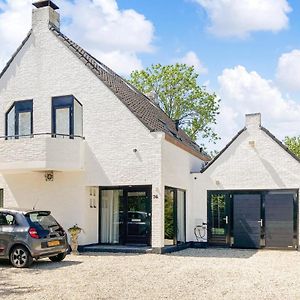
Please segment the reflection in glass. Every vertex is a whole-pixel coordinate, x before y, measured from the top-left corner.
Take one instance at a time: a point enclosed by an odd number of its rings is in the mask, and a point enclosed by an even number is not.
[[[15,136],[15,107],[13,107],[7,115],[7,135],[10,136]]]
[[[56,134],[69,135],[70,135],[70,110],[67,106],[67,108],[57,108],[56,111]]]
[[[83,114],[82,107],[79,103],[78,101],[74,100],[74,135],[77,136],[83,136]]]
[[[22,136],[27,135],[28,137],[31,133],[31,112],[20,112],[19,115],[19,135]]]
[[[179,190],[177,192],[177,242],[180,243],[184,243],[185,241],[185,191]]]
[[[226,224],[225,217],[226,217],[225,210],[225,195],[212,195],[211,200],[211,231],[212,235],[219,235],[224,236],[225,234],[225,228]]]
[[[166,188],[165,191],[165,218],[164,226],[165,224],[164,240],[165,238],[165,245],[174,245],[175,241],[174,237],[175,237],[174,211],[175,191],[175,190],[170,189]]]

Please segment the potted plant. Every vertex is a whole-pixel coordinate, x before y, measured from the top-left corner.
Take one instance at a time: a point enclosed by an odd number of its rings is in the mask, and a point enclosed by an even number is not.
[[[82,227],[81,229],[76,223],[74,226],[69,228],[68,231],[71,237],[71,244],[72,254],[77,255],[78,255],[78,239],[79,235],[82,231]]]

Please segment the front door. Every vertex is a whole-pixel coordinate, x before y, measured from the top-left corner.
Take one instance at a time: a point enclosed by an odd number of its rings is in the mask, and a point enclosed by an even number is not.
[[[234,247],[243,248],[260,248],[261,234],[262,221],[261,214],[261,194],[235,194],[233,197],[233,225]]]
[[[127,218],[125,218],[126,234],[126,243],[143,244],[150,244],[150,223],[151,218],[150,209],[150,198],[149,191],[144,190],[140,191],[128,190],[125,196],[127,203]]]
[[[210,193],[208,196],[208,243],[211,245],[229,246],[230,242],[230,229],[229,225],[230,219],[230,202],[227,194],[223,193]]]
[[[293,248],[297,245],[296,240],[294,237],[295,222],[294,209],[294,204],[295,200],[294,193],[284,193],[275,192],[269,193],[265,196],[265,237],[266,247],[271,248]]]
[[[137,244],[150,245],[151,241],[151,187],[144,187],[134,186],[132,187],[108,188],[102,188],[100,195],[100,242],[104,244]]]

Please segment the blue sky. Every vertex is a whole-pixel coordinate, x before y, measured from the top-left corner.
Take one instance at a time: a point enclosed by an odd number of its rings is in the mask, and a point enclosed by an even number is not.
[[[221,111],[215,129],[222,139],[217,145],[208,145],[212,149],[221,149],[239,129],[244,126],[244,114],[261,111],[263,124],[282,140],[287,135],[300,135],[300,1],[296,0],[71,0],[54,0],[60,7],[62,22],[61,30],[105,63],[124,76],[128,76],[132,70],[143,68],[156,63],[168,64],[176,62],[183,62],[194,66],[200,74],[199,83],[206,85],[209,90],[216,92],[221,99]],[[31,27],[31,0],[0,0],[0,68],[4,65]]]
[[[278,59],[280,55],[293,49],[300,49],[300,1],[294,0],[288,1],[293,10],[289,15],[289,28],[276,33],[265,31],[252,33],[250,37],[239,39],[233,37],[227,38],[219,38],[209,33],[207,27],[209,20],[205,9],[194,2],[190,0],[169,0],[165,1],[157,0],[146,1],[136,0],[118,0],[119,7],[122,9],[128,9],[133,8],[147,17],[155,26],[155,35],[154,44],[157,48],[155,53],[141,55],[145,66],[158,62],[166,64],[172,62],[172,58],[182,55],[186,52],[191,50],[195,51],[203,63],[209,70],[208,74],[202,76],[204,81],[209,80],[216,89],[216,79],[223,69],[239,65],[243,65],[250,70],[255,70],[260,73],[263,77],[273,79],[276,68]]]

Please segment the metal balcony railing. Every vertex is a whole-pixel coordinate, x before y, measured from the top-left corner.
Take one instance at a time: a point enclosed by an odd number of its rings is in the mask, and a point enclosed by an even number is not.
[[[85,140],[85,137],[77,135],[58,134],[56,133],[37,133],[35,134],[22,135],[4,136],[0,136],[0,140],[8,140],[24,138],[32,138],[40,136],[49,136],[53,138],[58,138],[56,137],[72,139],[78,138],[84,140]]]

